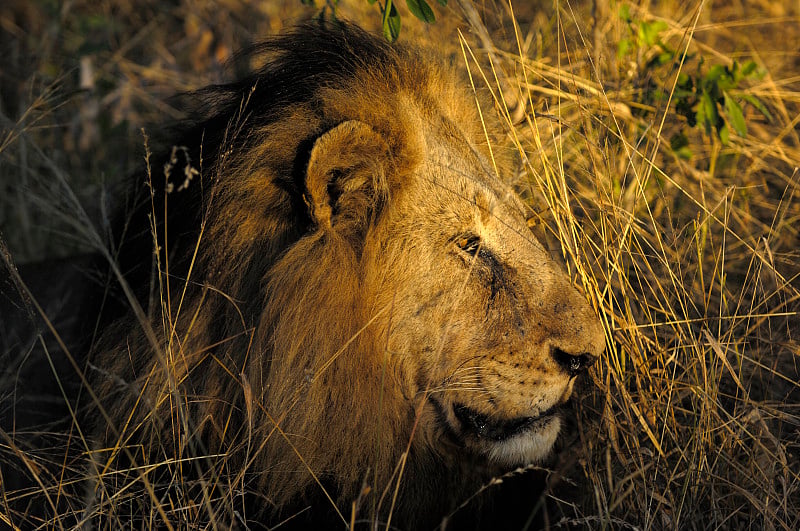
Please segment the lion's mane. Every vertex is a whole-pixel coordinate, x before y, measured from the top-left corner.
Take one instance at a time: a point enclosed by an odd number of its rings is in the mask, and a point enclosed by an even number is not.
[[[391,200],[391,180],[401,179],[422,157],[419,131],[426,119],[449,120],[463,127],[474,144],[486,148],[487,137],[473,97],[442,62],[417,50],[389,44],[345,23],[314,23],[270,40],[250,52],[265,63],[253,74],[233,84],[212,87],[195,94],[194,124],[174,131],[164,156],[150,158],[147,179],[141,179],[117,225],[119,270],[136,297],[129,315],[110,324],[93,366],[104,368],[94,375],[94,385],[112,424],[100,423],[107,446],[117,448],[108,462],[166,461],[222,454],[204,475],[217,478],[247,467],[272,506],[280,509],[318,483],[340,498],[356,495],[367,470],[386,485],[409,442],[394,432],[413,420],[405,409],[383,401],[376,392],[380,366],[364,363],[362,354],[381,340],[369,326],[370,311],[360,298],[359,239],[379,208]],[[386,142],[373,144],[371,136],[358,145],[358,159],[371,161],[372,191],[333,212],[346,230],[309,234],[323,213],[310,205],[305,173],[318,137],[347,119],[367,123]],[[346,150],[321,162],[333,168],[350,163]],[[397,422],[380,424],[378,420],[395,406]],[[125,449],[126,444],[145,446],[145,457]],[[329,381],[348,381],[348,387],[328,385]],[[314,477],[310,471],[324,470],[324,477]]]
[[[106,313],[105,332],[89,365],[98,446],[88,470],[97,507],[115,507],[113,514],[159,514],[194,499],[195,522],[225,514],[230,522],[242,518],[237,492],[257,498],[257,520],[275,523],[310,504],[315,521],[346,520],[344,512],[414,528],[434,526],[496,474],[547,457],[561,428],[560,409],[571,393],[574,379],[603,350],[604,336],[593,312],[527,228],[523,203],[498,176],[509,173],[496,146],[500,131],[466,83],[428,52],[388,43],[344,22],[303,25],[250,51],[262,65],[241,81],[196,92],[188,120],[167,136],[163,155],[148,156],[148,173],[137,181],[116,224],[114,249],[123,310]]]

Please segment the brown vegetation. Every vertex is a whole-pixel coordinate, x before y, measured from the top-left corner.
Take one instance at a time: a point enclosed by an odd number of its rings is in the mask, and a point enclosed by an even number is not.
[[[547,474],[545,525],[659,529],[797,529],[800,511],[798,435],[798,274],[798,166],[800,142],[797,135],[799,14],[794,7],[776,2],[628,4],[631,23],[619,15],[619,4],[602,1],[536,6],[492,2],[481,7],[451,0],[447,10],[435,6],[438,24],[426,27],[404,12],[402,39],[432,38],[442,55],[469,66],[475,86],[488,87],[519,155],[512,176],[518,190],[540,215],[530,221],[599,310],[611,339],[576,407],[578,422],[561,443],[570,448]],[[75,189],[87,205],[98,205],[103,172],[132,169],[141,150],[140,124],[181,116],[165,96],[221,79],[220,63],[230,58],[233,50],[281,27],[279,20],[314,13],[290,2],[283,6],[181,1],[166,10],[144,1],[134,10],[100,2],[72,2],[59,11],[46,2],[14,4],[2,13],[3,85],[2,185],[13,200],[2,205],[0,221],[17,261],[66,252],[61,238],[43,238],[43,225],[74,235],[81,249],[97,248],[100,241],[87,219],[105,220],[104,208],[83,212],[69,193]],[[731,133],[725,143],[717,132],[691,127],[675,107],[679,72],[701,78],[714,66],[753,59],[765,76],[746,80],[730,94],[742,103],[746,135]],[[9,430],[2,442],[4,463],[22,463],[57,493],[68,489],[46,473],[52,456],[35,453]],[[215,501],[224,483],[221,488],[166,505],[150,492],[131,495],[152,510],[209,515],[208,507],[189,506],[190,499]],[[5,487],[0,518],[8,523],[19,517],[16,501],[30,494]],[[354,0],[339,6],[375,29],[378,9]],[[661,48],[636,39],[662,22],[658,37],[676,53],[659,66]],[[742,97],[754,96],[768,109],[768,117]],[[686,136],[688,151],[669,144],[679,133]],[[533,495],[523,500],[532,511],[541,509]],[[250,377],[239,379],[239,389],[255,388]],[[73,92],[85,78],[84,93]]]

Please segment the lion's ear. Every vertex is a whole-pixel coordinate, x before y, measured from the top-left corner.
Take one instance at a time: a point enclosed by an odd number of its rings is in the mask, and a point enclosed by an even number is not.
[[[360,121],[353,120],[342,123],[325,133],[316,140],[311,151],[306,174],[307,202],[312,218],[321,229],[333,229],[354,234],[362,232],[388,193],[386,173],[389,157],[389,147],[382,137],[368,125]]]

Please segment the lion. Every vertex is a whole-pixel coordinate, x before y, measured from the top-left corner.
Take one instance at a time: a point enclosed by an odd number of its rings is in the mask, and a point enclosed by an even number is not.
[[[129,517],[174,522],[280,523],[286,520],[332,528],[365,520],[408,529],[435,528],[486,482],[517,467],[543,462],[552,453],[575,379],[602,354],[606,336],[594,311],[527,227],[529,209],[513,191],[498,120],[459,76],[431,52],[386,42],[348,23],[318,22],[300,26],[257,47],[264,64],[240,81],[199,91],[192,122],[170,132],[171,149],[150,159],[148,178],[140,180],[116,232],[118,273],[129,309],[104,324],[105,334],[90,361],[89,380],[97,404],[90,415],[98,441],[87,476],[93,505],[86,513],[118,524]],[[256,501],[239,510],[237,498],[246,494]]]

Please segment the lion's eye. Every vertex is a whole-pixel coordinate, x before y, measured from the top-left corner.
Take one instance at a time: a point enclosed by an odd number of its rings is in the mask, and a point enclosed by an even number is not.
[[[472,256],[476,256],[481,248],[481,241],[478,236],[470,235],[466,235],[464,236],[460,236],[456,241],[456,245],[464,252]]]

